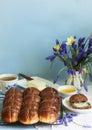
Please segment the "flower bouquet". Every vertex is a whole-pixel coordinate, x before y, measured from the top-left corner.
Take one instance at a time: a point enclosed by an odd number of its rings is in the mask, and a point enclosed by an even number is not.
[[[90,35],[90,36],[86,38],[84,37],[80,38],[77,40],[78,39],[74,36],[70,36],[72,37],[67,38],[67,40],[61,43],[60,44],[59,40],[56,40],[56,45],[54,45],[53,50],[53,54],[47,57],[46,56],[46,60],[48,60],[52,62],[57,58],[62,62],[63,62],[64,66],[64,67],[61,68],[58,72],[56,79],[55,78],[54,83],[56,83],[59,76],[60,76],[61,72],[66,70],[69,76],[67,77],[70,77],[66,80],[66,84],[70,84],[75,86],[80,89],[83,85],[84,87],[84,80],[82,76],[81,78],[81,74],[87,75],[87,73],[90,77],[91,76],[92,62],[92,35]]]

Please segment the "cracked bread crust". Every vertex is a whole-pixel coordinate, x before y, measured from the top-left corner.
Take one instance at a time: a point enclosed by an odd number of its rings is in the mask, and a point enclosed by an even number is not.
[[[85,102],[88,100],[86,96],[83,94],[74,94],[76,95],[72,95],[70,98],[70,103],[74,103]]]

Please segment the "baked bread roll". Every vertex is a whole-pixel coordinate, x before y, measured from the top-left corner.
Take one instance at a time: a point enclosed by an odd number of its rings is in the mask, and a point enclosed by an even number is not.
[[[20,110],[22,102],[22,93],[19,89],[15,88],[12,88],[10,89],[6,92],[5,97],[3,103],[3,108],[1,113],[1,117],[4,122],[12,123],[18,121],[18,117]]]
[[[76,95],[72,95],[69,100],[70,104],[71,104],[72,108],[79,109],[90,109],[91,108],[91,104],[88,102],[88,98],[83,94],[74,94]]]
[[[41,96],[41,100],[39,110],[39,121],[45,123],[49,123],[50,124],[55,122],[58,118],[58,113],[60,109],[60,98],[56,89],[52,88],[48,87],[50,88],[45,88],[45,89],[41,91],[40,96]]]
[[[57,112],[60,110],[60,106],[58,104],[60,103],[53,101],[55,100],[51,100],[43,99],[45,100],[41,101],[40,106],[40,111],[46,108],[46,109],[50,109],[48,108],[52,109]]]
[[[32,94],[39,95],[40,93],[40,91],[36,88],[33,87],[25,89],[24,93],[23,91],[23,96],[31,95]]]
[[[39,109],[39,118],[40,122],[47,123],[47,124],[51,124],[55,122],[58,118],[58,113],[54,111],[55,110],[50,108],[46,109],[46,108],[40,111]]]
[[[38,122],[39,120],[38,113],[40,98],[39,93],[40,95],[40,91],[36,88],[30,87],[32,88],[27,88],[23,93],[23,100],[22,105],[19,116],[19,121],[23,124],[34,124]]]
[[[30,124],[34,124],[38,122],[39,121],[38,112],[36,109],[22,108],[19,115],[19,121],[23,124],[29,125]]]
[[[51,87],[48,87],[44,89],[40,92],[40,96],[42,97],[48,94],[51,95],[49,94],[54,95],[56,95],[54,94],[58,95],[58,91],[55,89]]]

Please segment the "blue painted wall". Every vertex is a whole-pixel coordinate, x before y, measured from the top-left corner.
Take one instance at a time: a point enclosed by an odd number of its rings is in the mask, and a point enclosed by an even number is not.
[[[88,36],[92,30],[92,0],[0,0],[0,73],[17,73],[22,72],[29,75],[34,75],[53,79],[58,69],[56,69],[62,66],[58,63],[53,66],[52,71],[50,68],[50,63],[47,61],[45,61],[45,57],[51,54],[51,49],[55,42],[56,38],[60,40],[61,41],[65,40],[68,36],[72,35],[76,35],[77,37],[82,36]]]

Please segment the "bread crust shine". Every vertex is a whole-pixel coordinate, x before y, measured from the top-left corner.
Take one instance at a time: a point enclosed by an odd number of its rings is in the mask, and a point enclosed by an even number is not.
[[[51,123],[55,122],[58,118],[58,113],[60,109],[60,100],[57,90],[53,89],[55,88],[48,88],[50,87],[46,88],[45,89],[41,91],[40,96],[41,94],[41,99],[42,99],[40,103],[39,114],[39,118],[40,122],[47,123],[51,124]]]
[[[40,99],[40,95],[39,97],[40,91],[38,89],[31,87],[32,88],[27,88],[23,93],[23,100],[21,109],[19,115],[19,121],[22,123],[27,125],[28,124],[34,124],[38,122],[39,121],[38,112]]]
[[[70,103],[81,102],[86,102],[88,100],[86,96],[83,94],[74,94],[76,95],[72,95],[70,98]]]
[[[18,121],[18,117],[20,110],[22,102],[22,93],[19,89],[15,88],[10,88],[12,89],[9,89],[6,93],[3,103],[3,108],[1,113],[1,117],[4,122],[12,123]]]

